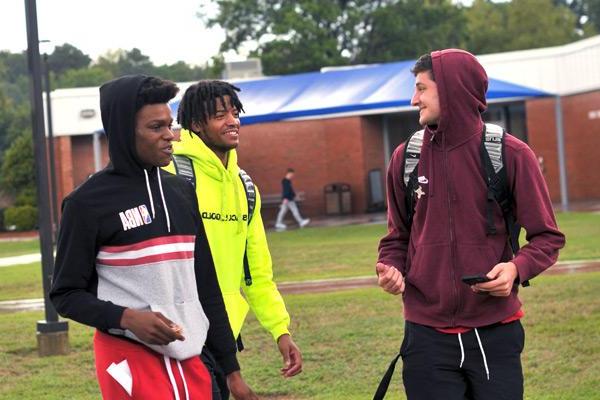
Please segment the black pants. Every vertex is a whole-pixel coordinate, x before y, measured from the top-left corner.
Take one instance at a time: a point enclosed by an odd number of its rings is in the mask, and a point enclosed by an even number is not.
[[[230,393],[227,384],[226,377],[220,366],[216,361],[213,356],[205,346],[201,354],[201,358],[208,370],[211,376],[212,382],[212,400],[228,400]]]
[[[432,328],[406,321],[405,334],[401,349],[403,364],[403,380],[408,400],[519,400],[523,399],[523,377],[520,356],[524,346],[524,331],[520,321],[478,328],[477,332],[481,341],[480,346],[474,329],[461,335],[464,352],[464,360],[460,368],[462,355],[458,335],[442,333]],[[482,351],[484,352],[490,379],[488,379]]]

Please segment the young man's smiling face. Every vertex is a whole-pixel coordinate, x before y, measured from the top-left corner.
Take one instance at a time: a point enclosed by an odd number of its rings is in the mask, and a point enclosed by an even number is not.
[[[168,105],[164,103],[158,104],[151,104],[143,106],[136,114],[135,143],[135,148],[139,159],[145,167],[157,166],[162,167],[167,166],[171,161],[173,151],[172,146],[172,141],[174,137],[171,127],[173,121],[170,109]]]
[[[441,113],[437,86],[436,82],[432,79],[430,71],[426,71],[417,73],[415,81],[415,91],[411,100],[411,105],[419,107],[419,122],[421,126],[430,125],[437,125],[440,119]]]
[[[210,116],[207,121],[199,126],[195,126],[194,129],[206,145],[218,155],[223,155],[232,149],[238,148],[239,140],[239,131],[240,127],[239,110],[231,105],[231,100],[229,96],[224,96],[224,104],[218,99],[216,99],[216,110],[215,115]]]

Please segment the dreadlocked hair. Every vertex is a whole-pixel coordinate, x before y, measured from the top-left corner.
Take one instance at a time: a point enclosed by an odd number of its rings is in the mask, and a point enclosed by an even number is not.
[[[136,103],[136,110],[140,109],[144,106],[150,104],[155,104],[166,103],[176,95],[179,89],[174,82],[156,77],[147,77],[143,82],[138,92]]]
[[[241,89],[227,82],[216,80],[203,80],[191,86],[186,90],[178,108],[177,121],[183,128],[193,132],[192,127],[194,123],[200,125],[206,124],[210,118],[216,115],[217,105],[217,99],[225,109],[225,97],[229,96],[231,106],[236,108],[240,112],[244,112],[242,104],[237,94]]]

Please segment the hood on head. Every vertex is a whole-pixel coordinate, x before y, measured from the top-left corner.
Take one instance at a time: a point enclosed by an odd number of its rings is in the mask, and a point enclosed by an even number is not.
[[[435,51],[431,53],[434,75],[438,90],[441,113],[437,131],[445,134],[446,144],[459,144],[476,132],[480,132],[483,127],[481,115],[487,108],[486,97],[488,86],[488,78],[484,69],[475,57],[469,52],[458,49],[447,49],[439,51]]]
[[[115,79],[104,84],[100,88],[100,103],[102,122],[108,141],[110,158],[113,170],[127,174],[141,174],[143,169],[135,148],[135,119],[137,110],[136,105],[136,100],[141,86],[148,77],[144,75],[129,75]]]

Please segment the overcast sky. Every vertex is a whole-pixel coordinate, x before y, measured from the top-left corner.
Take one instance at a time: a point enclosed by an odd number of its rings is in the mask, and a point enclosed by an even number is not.
[[[201,65],[218,53],[219,46],[225,36],[220,28],[206,29],[196,14],[202,4],[210,4],[209,0],[37,0],[38,28],[40,40],[50,40],[52,44],[40,44],[40,52],[51,52],[54,46],[69,43],[79,48],[94,60],[108,50],[121,48],[128,50],[136,46],[157,65],[166,63],[170,64],[182,60],[190,64]],[[0,0],[0,49],[15,52],[26,50],[27,44],[24,0]],[[229,60],[235,60],[240,58],[230,54],[225,57]],[[216,9],[212,5],[212,13]]]

